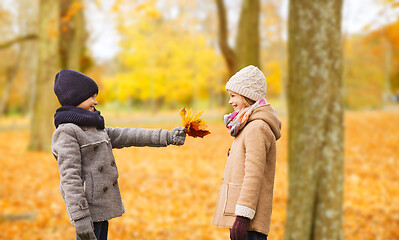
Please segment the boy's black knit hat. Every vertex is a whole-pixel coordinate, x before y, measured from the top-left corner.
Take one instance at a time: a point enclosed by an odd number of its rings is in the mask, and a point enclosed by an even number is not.
[[[55,78],[54,91],[59,101],[62,106],[76,106],[89,98],[95,94],[98,94],[98,87],[94,80],[87,76],[77,71],[73,70],[62,70],[56,74]]]

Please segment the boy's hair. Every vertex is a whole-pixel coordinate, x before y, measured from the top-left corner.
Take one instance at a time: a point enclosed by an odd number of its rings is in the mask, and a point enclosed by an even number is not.
[[[62,70],[56,74],[55,79],[54,87],[54,91],[59,101],[62,106],[76,106],[78,105],[92,96],[98,93],[98,87],[94,80],[87,76],[77,71],[73,70]]]

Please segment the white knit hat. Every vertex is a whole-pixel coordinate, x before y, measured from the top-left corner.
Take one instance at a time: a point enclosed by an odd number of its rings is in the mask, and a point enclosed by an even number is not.
[[[252,100],[256,101],[262,98],[266,95],[267,86],[266,79],[263,73],[256,67],[252,65],[249,65],[239,71],[234,75],[230,78],[226,85],[226,90],[229,90],[239,94]]]

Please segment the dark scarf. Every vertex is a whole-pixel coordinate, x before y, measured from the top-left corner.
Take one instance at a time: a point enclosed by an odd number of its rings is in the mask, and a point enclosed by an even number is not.
[[[73,123],[80,126],[95,127],[98,129],[104,129],[104,118],[100,115],[101,113],[100,112],[96,110],[93,112],[84,109],[79,107],[69,106],[62,106],[56,110],[56,112],[54,116],[54,123],[57,129],[60,124],[67,123]]]

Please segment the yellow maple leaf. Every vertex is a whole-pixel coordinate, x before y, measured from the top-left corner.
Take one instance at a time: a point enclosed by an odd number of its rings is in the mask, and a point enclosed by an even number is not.
[[[188,111],[184,108],[180,111],[180,115],[182,118],[182,122],[184,127],[185,127],[187,135],[194,137],[198,137],[202,138],[207,135],[211,132],[205,128],[207,128],[206,122],[202,119],[200,117],[202,113],[202,112],[195,114],[191,111],[191,109],[187,112]]]

